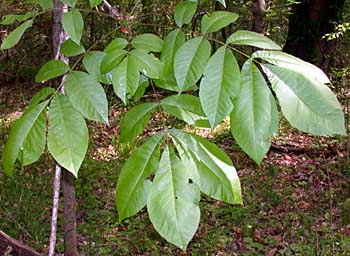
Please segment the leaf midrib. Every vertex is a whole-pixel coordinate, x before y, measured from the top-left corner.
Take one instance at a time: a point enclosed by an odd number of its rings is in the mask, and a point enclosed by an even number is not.
[[[64,130],[64,138],[67,138],[67,132],[66,122],[64,118],[63,111],[59,97],[58,96],[57,101],[59,109],[59,111],[61,118],[60,118],[63,124]],[[71,149],[68,145],[67,141],[65,140],[63,140],[66,148],[69,153],[70,159],[74,169],[74,172],[76,172],[75,163],[74,165],[73,158]],[[71,139],[70,137],[69,139]]]
[[[176,201],[175,186],[175,179],[173,173],[173,168],[171,158],[172,158],[170,150],[168,148],[169,156],[169,160],[168,164],[169,168],[168,172],[171,177],[171,189],[173,197],[172,198],[174,210],[175,211],[176,229],[177,229],[179,234],[180,234],[181,243],[182,245],[186,244],[186,240],[185,242],[184,239],[182,235],[182,230],[180,224],[179,226],[178,217],[178,210]]]
[[[21,149],[22,146],[23,148],[24,143],[26,140],[29,134],[33,128],[38,119],[43,111],[45,107],[48,103],[48,101],[46,101],[45,105],[44,103],[41,109],[35,116],[35,117],[31,123],[31,125],[29,129],[27,129],[27,131],[21,140],[20,144],[17,148],[19,149],[16,149],[16,155],[12,164],[11,162],[11,169],[13,165],[14,167],[14,163],[15,163],[19,153]],[[20,125],[19,127],[15,130],[20,129]],[[10,150],[9,152],[11,152]]]
[[[132,193],[127,194],[126,198],[127,198],[126,202],[128,202],[131,197],[135,192],[137,187],[138,187],[145,170],[151,160],[156,149],[159,143],[162,138],[163,137],[159,135],[160,137],[156,143],[154,144],[151,152],[147,160],[142,167],[142,171],[138,172],[139,175],[138,175],[133,187]],[[123,206],[124,212],[126,208],[127,210],[127,205],[125,204],[124,203],[125,207],[124,208]]]
[[[250,70],[251,88],[251,98],[253,101],[253,110],[252,108],[253,114],[253,118],[252,122],[253,130],[254,142],[256,142],[256,113],[255,108],[256,110],[255,101],[255,90],[254,85],[253,72],[254,64],[251,60],[250,66]],[[254,154],[257,159],[257,150],[256,143],[253,143],[254,153]]]
[[[224,172],[222,172],[224,177],[216,172],[212,171],[211,167],[210,169],[210,164],[208,164],[206,160],[201,159],[198,153],[191,146],[186,144],[187,143],[180,138],[176,136],[175,137],[176,139],[181,141],[182,144],[185,144],[190,151],[197,156],[198,160],[204,164],[219,181],[223,181],[228,182],[231,186],[231,181],[229,180]],[[208,150],[207,150],[205,146],[198,141],[196,140],[199,146],[199,150],[201,150],[210,160],[211,158],[212,164],[214,164],[218,169],[222,169],[212,160],[213,157],[220,161],[224,163],[221,159],[218,158],[214,155]],[[235,195],[231,194],[232,198],[234,198],[234,196]]]
[[[215,113],[214,121],[212,129],[214,129],[214,126],[217,122],[218,108],[220,100],[222,97],[224,98],[223,94],[222,96],[223,78],[225,66],[226,52],[226,47],[223,54],[222,62],[220,66],[221,71],[220,74],[220,81],[217,83],[221,86],[218,86],[218,97],[216,97],[217,101],[215,102],[216,104],[215,109],[214,107]]]
[[[99,110],[95,105],[89,96],[90,95],[86,93],[88,90],[92,88],[92,86],[96,86],[94,85],[91,86],[91,83],[85,83],[89,86],[87,86],[87,91],[86,89],[85,91],[80,82],[80,79],[73,76],[74,80],[76,80],[76,83],[79,91],[87,100],[88,101],[90,106],[92,106],[96,113],[99,115],[100,119],[101,120],[106,121],[102,115]],[[97,90],[97,87],[96,88]]]
[[[193,55],[190,57],[192,57],[185,76],[181,90],[182,90],[186,87],[186,83],[188,79],[190,73],[191,67],[193,64],[195,57],[196,57],[199,50],[200,46],[202,43],[204,39],[203,37],[200,37],[201,39],[197,45],[196,50],[195,50]]]
[[[225,13],[225,16],[219,15],[215,17],[214,18],[213,22],[209,25],[205,31],[206,34],[217,22],[221,20],[225,20],[232,17],[233,16],[229,16],[228,13]],[[210,16],[206,16],[209,18],[210,18]],[[229,14],[231,14],[230,12]]]
[[[315,116],[320,117],[319,113],[316,113],[303,99],[303,98],[298,95],[291,87],[287,85],[285,81],[281,79],[279,75],[276,74],[269,69],[272,74],[282,83],[284,87],[285,87],[295,95],[295,96],[303,105],[307,107],[307,109],[315,115]],[[280,86],[280,83],[277,85]],[[327,120],[329,120],[328,117]]]

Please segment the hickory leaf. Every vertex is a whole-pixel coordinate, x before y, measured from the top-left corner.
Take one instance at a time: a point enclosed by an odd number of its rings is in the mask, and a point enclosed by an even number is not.
[[[151,183],[149,176],[157,170],[159,161],[160,149],[159,145],[163,137],[163,133],[158,133],[151,138],[134,152],[133,152],[124,165],[119,176],[116,189],[116,202],[119,218],[119,222],[134,215],[146,205],[148,195]]]

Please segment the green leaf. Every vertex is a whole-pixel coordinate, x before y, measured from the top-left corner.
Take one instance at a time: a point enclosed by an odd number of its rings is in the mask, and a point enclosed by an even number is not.
[[[199,206],[200,192],[196,184],[189,182],[192,178],[191,173],[186,170],[186,166],[177,158],[174,151],[167,146],[164,151],[161,160],[159,164],[159,168],[150,189],[147,201],[147,208],[150,219],[153,225],[159,234],[169,242],[174,244],[185,251],[188,244],[194,235],[198,227],[200,218],[200,210]]]
[[[163,74],[161,79],[155,81],[156,85],[161,88],[172,91],[178,91],[177,83],[174,74],[174,62],[175,56],[179,48],[184,44],[185,40],[185,34],[181,30],[177,29],[172,31],[165,37],[163,49],[160,58],[161,61],[164,65]]]
[[[205,70],[203,79],[201,81],[199,95],[202,107],[210,123],[212,130],[226,117],[231,113],[233,107],[231,98],[233,98],[239,94],[240,88],[240,70],[236,59],[230,50],[223,46],[210,58]]]
[[[161,77],[163,72],[163,65],[158,58],[157,58],[152,54],[151,54],[146,51],[138,49],[134,49],[136,50],[131,51],[130,55],[132,55],[135,59],[137,61],[137,65],[140,72],[141,72],[146,76],[153,79],[157,79]]]
[[[271,117],[270,134],[271,136],[275,136],[278,135],[279,129],[279,114],[276,103],[274,96],[270,93],[270,97],[271,113]]]
[[[275,104],[275,102],[271,102],[271,93],[266,83],[264,78],[254,63],[250,59],[243,65],[241,79],[241,90],[240,94],[236,100],[234,100],[234,108],[231,117],[231,130],[234,137],[239,146],[259,165],[270,147],[271,125],[272,121],[271,110],[272,109],[271,104]]]
[[[203,17],[201,21],[201,32],[204,33],[210,33],[215,32],[225,27],[234,22],[238,19],[239,15],[237,13],[233,13],[225,11],[216,11],[208,15],[208,14],[204,16]]]
[[[177,52],[175,57],[174,66],[174,72],[177,83],[180,91],[183,91],[190,87],[194,86],[201,76],[206,66],[210,56],[211,48],[210,44],[207,40],[202,37],[197,37],[186,42]]]
[[[76,4],[77,1],[75,0],[62,0],[63,3],[68,5],[70,7],[74,8]]]
[[[140,76],[139,85],[137,91],[135,93],[133,98],[134,102],[139,102],[142,97],[143,97],[147,87],[149,86],[149,80],[146,76],[142,75]]]
[[[60,49],[61,53],[68,57],[72,57],[78,55],[79,55],[85,52],[85,49],[82,43],[79,44],[81,45],[76,44],[75,42],[70,39],[68,39],[62,44]]]
[[[55,160],[63,167],[72,173],[76,178],[78,175],[78,171],[84,159],[88,146],[88,142],[89,138],[88,131],[85,121],[81,115],[70,103],[67,97],[61,94],[58,94],[52,99],[49,110],[48,117],[49,121],[48,138],[48,150]]]
[[[176,139],[172,138],[172,141],[175,147],[179,157],[186,168],[187,171],[191,173],[192,179],[191,177],[191,182],[195,183],[198,188],[200,188],[200,178],[197,167],[195,157],[194,157],[192,152],[185,146],[181,143],[179,143]]]
[[[62,21],[62,25],[64,30],[69,36],[76,44],[80,45],[80,43],[82,36],[84,24],[83,18],[79,10],[73,8],[68,12],[63,14]]]
[[[8,49],[14,47],[19,41],[24,33],[28,28],[32,26],[33,22],[32,18],[31,20],[26,21],[19,26],[8,35],[3,41],[0,48],[2,50]]]
[[[37,161],[43,153],[45,149],[46,141],[46,123],[45,110],[41,113],[28,134],[19,153],[18,158],[21,166],[25,166],[33,163]]]
[[[9,25],[17,21],[20,22],[22,22],[28,20],[30,18],[31,18],[37,14],[37,12],[38,11],[34,10],[21,15],[17,15],[13,14],[3,16],[2,21],[1,20],[0,25]]]
[[[229,43],[239,45],[247,45],[265,49],[276,50],[282,50],[281,47],[271,40],[263,35],[252,31],[243,30],[239,30],[235,32],[227,39],[226,43],[229,44]]]
[[[304,61],[298,58],[283,52],[277,51],[258,51],[252,54],[252,58],[260,58],[272,64],[274,64],[280,67],[290,69],[300,73],[302,73],[308,77],[312,77],[325,84],[330,83],[330,81],[326,75],[321,69],[310,63]]]
[[[173,75],[174,69],[174,59],[177,52],[180,47],[184,44],[185,40],[185,35],[181,30],[177,29],[172,31],[166,36],[164,40],[164,44],[160,58],[161,62],[164,63],[164,75],[166,79],[169,75],[175,76]]]
[[[121,50],[125,48],[128,45],[128,41],[126,39],[122,38],[115,38],[108,44],[104,50],[105,53],[108,54],[115,51],[116,50]]]
[[[66,79],[64,84],[67,95],[73,107],[79,111],[82,115],[91,120],[94,120],[98,122],[102,122],[108,125],[108,104],[106,95],[102,86],[90,75],[86,73],[79,71],[73,71]]]
[[[174,15],[175,21],[178,27],[182,27],[185,24],[189,24],[191,21],[193,17],[196,12],[197,7],[197,3],[196,2],[184,1],[185,2],[181,2],[176,5]]]
[[[126,50],[118,49],[113,50],[115,51],[110,51],[106,54],[101,63],[101,73],[104,74],[105,74],[111,71],[118,66],[118,65],[123,59],[127,53],[127,51]]]
[[[100,3],[101,5],[102,0],[89,0],[90,6],[92,8],[93,8],[99,5]]]
[[[12,127],[8,138],[3,151],[2,156],[2,160],[4,169],[6,173],[10,176],[12,176],[15,163],[20,153],[20,151],[26,149],[26,154],[30,153],[30,150],[28,153],[28,146],[32,146],[33,156],[26,155],[23,163],[27,164],[38,159],[43,151],[43,143],[45,148],[45,143],[46,142],[42,143],[44,139],[45,142],[45,117],[43,113],[46,108],[49,101],[46,101],[39,104],[31,107],[26,110],[19,120],[18,119]],[[31,144],[37,139],[37,143]],[[42,128],[44,124],[44,130]]]
[[[154,52],[161,52],[163,47],[163,40],[161,39],[157,36],[153,34],[142,34],[137,36],[132,40],[131,44],[134,48]]]
[[[37,105],[41,102],[47,99],[48,96],[54,94],[56,90],[50,87],[45,87],[41,89],[31,98],[28,108],[30,108]]]
[[[198,137],[176,129],[170,129],[170,135],[179,143],[183,145],[181,146],[194,155],[197,166],[197,169],[200,176],[200,188],[202,192],[215,199],[234,204],[242,204],[241,188],[239,179],[235,169],[232,165],[232,163],[225,153],[214,144],[206,141]]]
[[[267,65],[263,65],[264,71],[270,81],[279,101],[282,111],[287,120],[295,127],[302,131],[318,135],[345,134],[345,126],[344,115],[341,106],[336,97],[329,88],[315,79],[302,73],[297,72],[286,68],[274,66],[269,64]]]
[[[130,141],[140,134],[144,129],[151,116],[151,113],[158,105],[159,104],[152,102],[148,103],[144,103],[136,106],[131,109],[127,112],[122,120],[120,128],[120,142],[124,143]]]
[[[35,78],[36,83],[37,82],[41,82],[49,80],[60,76],[64,74],[69,71],[70,68],[69,67],[67,64],[60,60],[52,60],[50,61],[49,61],[42,66]]]
[[[101,68],[102,62],[106,55],[104,52],[98,51],[88,51],[84,56],[83,61],[83,65],[87,72],[97,80],[105,84],[110,84],[111,82],[110,74],[101,74]]]
[[[146,205],[149,189],[152,182],[148,179],[150,175],[156,171],[158,165],[160,153],[160,143],[163,137],[163,133],[158,133],[152,137],[134,152],[131,155],[124,165],[119,176],[116,188],[116,202],[119,218],[119,222],[134,215]]]
[[[169,74],[168,77],[164,75],[163,78],[164,79],[156,80],[155,79],[155,83],[157,87],[167,90],[177,92],[179,92],[179,87],[178,89],[177,83],[173,74]]]
[[[191,136],[195,138],[195,140],[203,146],[210,151],[210,153],[220,160],[221,161],[229,165],[232,165],[232,162],[230,158],[220,147],[204,138],[199,136],[187,133],[184,133]]]
[[[160,102],[161,107],[167,112],[186,122],[191,125],[195,125],[197,121],[202,120],[206,120],[198,98],[194,96],[183,94],[177,95],[170,96],[164,99]]]
[[[140,74],[139,73],[137,60],[131,54],[123,60],[121,64],[116,68],[112,71],[112,82],[115,94],[126,104],[127,100],[127,93],[131,96],[134,95],[139,85]]]

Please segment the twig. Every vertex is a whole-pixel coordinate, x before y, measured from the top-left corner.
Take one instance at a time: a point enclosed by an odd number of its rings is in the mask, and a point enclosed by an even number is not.
[[[111,4],[108,3],[108,1],[104,0],[103,1],[104,4],[111,12],[112,8]]]
[[[12,255],[33,256],[39,256],[40,254],[33,249],[19,241],[11,237],[2,231],[0,229],[0,254],[3,255]]]
[[[63,13],[68,11],[68,6],[62,3],[58,0],[54,0],[55,9],[53,17],[54,16],[53,38],[54,44],[54,57],[56,60],[60,59],[64,61],[64,62],[68,64],[68,58],[64,57],[60,52],[60,48],[62,43],[68,39],[68,35],[64,32],[60,23],[62,18]],[[58,214],[59,196],[61,173],[61,166],[58,164],[56,164],[54,181],[53,186],[53,202],[51,222],[50,244],[49,247],[49,256],[55,256],[55,248],[57,237],[57,222]],[[62,79],[61,85],[62,85],[60,89],[63,94],[64,92],[64,88],[63,83],[65,79],[65,75]],[[62,8],[56,8],[60,6]]]

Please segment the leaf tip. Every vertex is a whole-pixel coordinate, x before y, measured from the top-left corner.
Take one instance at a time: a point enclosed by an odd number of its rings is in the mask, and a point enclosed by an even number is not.
[[[183,244],[180,246],[179,247],[185,254],[187,249],[188,244],[187,242],[187,244]]]
[[[122,209],[121,210],[119,206],[118,208],[118,203],[116,204],[118,215],[118,224],[121,224],[127,217],[123,214]]]

